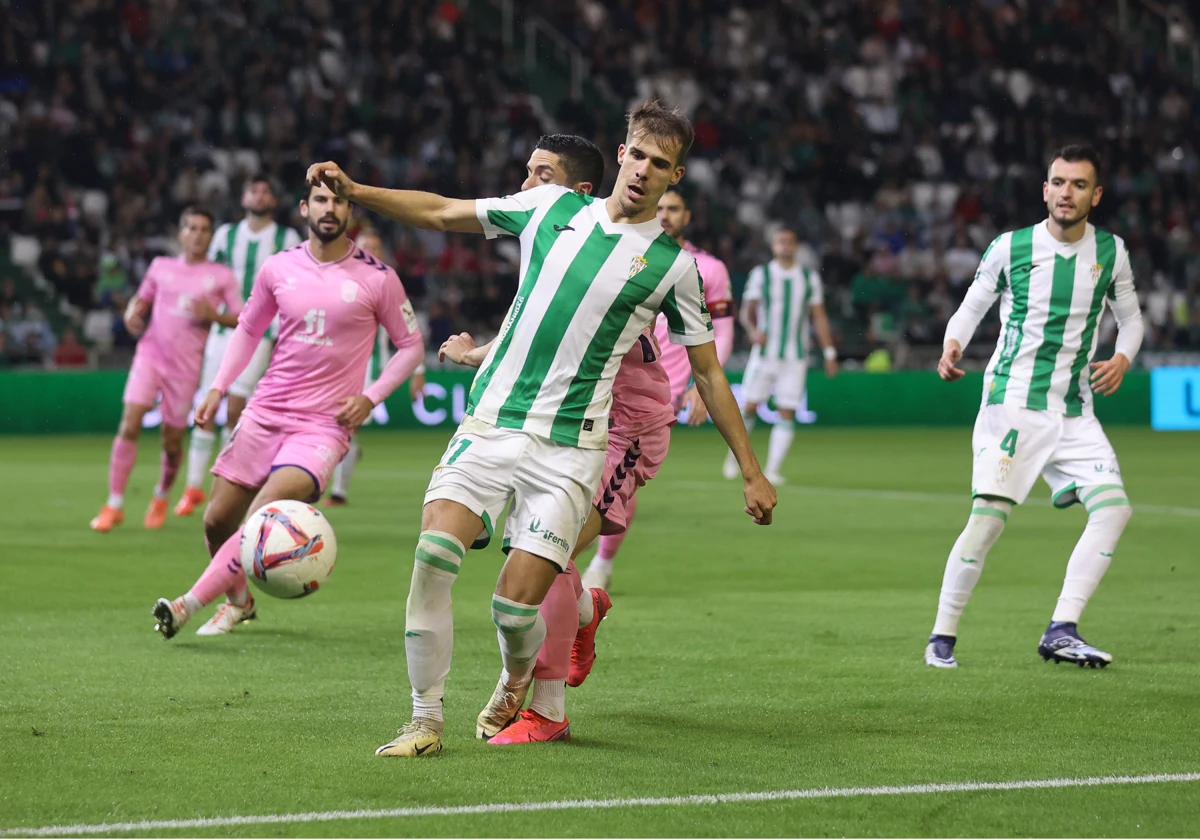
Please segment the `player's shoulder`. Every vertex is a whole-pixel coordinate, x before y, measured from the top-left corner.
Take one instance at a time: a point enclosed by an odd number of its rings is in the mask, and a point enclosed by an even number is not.
[[[397,273],[388,265],[360,247],[355,246],[350,264],[368,276],[375,276],[381,281],[393,278],[399,279]]]
[[[285,248],[267,257],[263,263],[260,271],[264,271],[269,268],[273,269],[282,265],[290,264],[294,265],[298,262],[302,261],[308,256],[305,247],[306,243],[302,241],[290,247]]]
[[[1128,253],[1128,249],[1125,240],[1120,235],[1099,227],[1091,226],[1091,232],[1096,241],[1098,246],[1107,242],[1112,244],[1117,254]]]
[[[223,236],[227,237],[230,230],[235,229],[238,224],[234,222],[224,222],[216,227],[214,234],[214,240],[215,240]]]
[[[222,278],[226,278],[233,280],[235,277],[233,270],[225,263],[215,260],[208,259],[205,263],[205,269]]]
[[[161,255],[153,258],[147,268],[147,273],[152,272],[158,272],[176,265],[179,263],[178,258],[167,255]]]

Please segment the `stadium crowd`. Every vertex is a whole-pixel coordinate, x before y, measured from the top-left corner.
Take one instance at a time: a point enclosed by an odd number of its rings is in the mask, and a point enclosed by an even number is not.
[[[0,168],[0,232],[12,259],[0,259],[0,364],[27,363],[79,363],[78,331],[103,348],[132,345],[117,316],[153,256],[168,250],[178,210],[193,201],[213,207],[221,220],[237,217],[241,181],[253,171],[269,173],[294,207],[305,166],[314,159],[336,158],[361,180],[463,196],[505,194],[524,178],[524,162],[538,134],[554,129],[586,133],[607,150],[619,143],[599,115],[650,94],[683,106],[695,120],[697,138],[686,181],[695,214],[691,238],[726,261],[738,292],[750,268],[767,257],[766,234],[773,224],[793,225],[807,242],[806,258],[821,268],[839,343],[851,357],[878,346],[935,345],[993,235],[1038,219],[1043,156],[1063,139],[1090,138],[1104,154],[1106,196],[1094,220],[1127,238],[1144,299],[1148,349],[1200,348],[1200,99],[1159,53],[1094,23],[1087,2],[1022,3],[982,0],[950,5],[929,0],[767,2],[718,0],[528,2],[520,12],[538,13],[579,44],[591,64],[589,95],[549,104],[492,27],[475,21],[475,7],[446,0],[396,0],[339,7],[324,0],[183,0],[161,4],[122,0],[15,0],[0,9],[0,137],[7,151]],[[497,330],[515,288],[515,250],[477,239],[382,226],[394,263],[421,312],[432,347],[455,330]],[[13,262],[29,267],[49,284],[39,288]]]

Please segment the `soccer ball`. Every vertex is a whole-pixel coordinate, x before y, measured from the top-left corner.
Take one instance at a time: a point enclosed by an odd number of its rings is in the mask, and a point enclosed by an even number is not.
[[[317,591],[330,577],[337,559],[337,541],[330,523],[322,513],[309,504],[294,500],[284,500],[267,504],[255,512],[245,524],[240,545],[240,561],[247,576],[266,594],[280,598],[300,598]]]

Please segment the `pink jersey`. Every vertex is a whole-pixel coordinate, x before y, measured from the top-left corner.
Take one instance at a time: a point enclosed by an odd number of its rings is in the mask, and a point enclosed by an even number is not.
[[[164,377],[185,382],[199,379],[210,323],[197,320],[193,313],[193,302],[204,299],[217,311],[224,304],[227,311],[235,314],[242,310],[242,302],[235,277],[230,269],[224,265],[206,260],[190,264],[181,257],[159,257],[151,261],[136,296],[152,305],[148,326],[137,344],[137,355],[154,365]]]
[[[612,386],[613,402],[610,412],[610,430],[626,439],[632,439],[653,429],[670,426],[675,423],[675,413],[672,404],[669,378],[660,361],[661,352],[653,335],[648,329],[623,357]]]
[[[714,339],[722,367],[732,352],[734,332],[732,292],[729,274],[723,262],[687,241],[683,248],[696,259],[698,271],[703,281],[704,298],[713,321]],[[655,335],[662,350],[661,360],[669,378],[672,398],[676,400],[688,389],[691,376],[691,369],[686,346],[669,343],[666,317],[661,313],[655,326]]]
[[[334,262],[319,262],[311,255],[307,242],[269,257],[259,272],[235,335],[243,334],[253,342],[239,341],[236,353],[232,341],[214,387],[225,391],[250,358],[241,352],[245,343],[251,351],[278,312],[280,323],[279,336],[269,368],[258,385],[249,405],[263,410],[330,417],[338,413],[342,399],[361,394],[380,324],[399,350],[387,369],[412,368],[419,362],[423,342],[413,309],[395,271],[352,243],[348,255]],[[386,397],[394,385],[381,375],[378,394],[367,393],[375,402]]]

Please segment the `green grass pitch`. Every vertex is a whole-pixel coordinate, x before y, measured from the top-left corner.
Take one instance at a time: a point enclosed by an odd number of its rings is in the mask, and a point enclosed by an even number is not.
[[[474,718],[493,688],[500,664],[487,599],[501,563],[498,548],[469,555],[455,591],[456,647],[446,706],[446,750],[430,760],[382,760],[372,755],[410,712],[403,645],[404,609],[423,488],[448,434],[368,431],[350,507],[332,513],[342,556],[328,588],[300,603],[261,599],[260,620],[216,640],[193,635],[206,612],[169,643],[152,631],[153,599],[185,592],[206,562],[198,516],[149,533],[139,525],[157,470],[156,441],[146,437],[130,488],[128,524],[106,536],[86,528],[105,496],[108,438],[0,438],[4,535],[0,605],[0,830],[147,820],[900,785],[1200,772],[1200,572],[1195,563],[1200,513],[1195,436],[1111,430],[1136,512],[1107,577],[1083,618],[1083,633],[1117,659],[1105,672],[1044,664],[1034,653],[1085,517],[1080,509],[1053,511],[1044,485],[1011,517],[963,621],[955,673],[922,666],[945,557],[968,512],[970,430],[800,430],[773,527],[756,529],[742,512],[739,485],[720,480],[722,449],[716,433],[681,431],[660,478],[645,489],[637,521],[616,567],[613,611],[599,633],[597,666],[586,686],[567,691],[572,742],[499,749],[473,740]],[[442,815],[130,831],[150,836],[595,836],[612,835],[1195,836],[1200,830],[1200,781],[1136,785]]]

